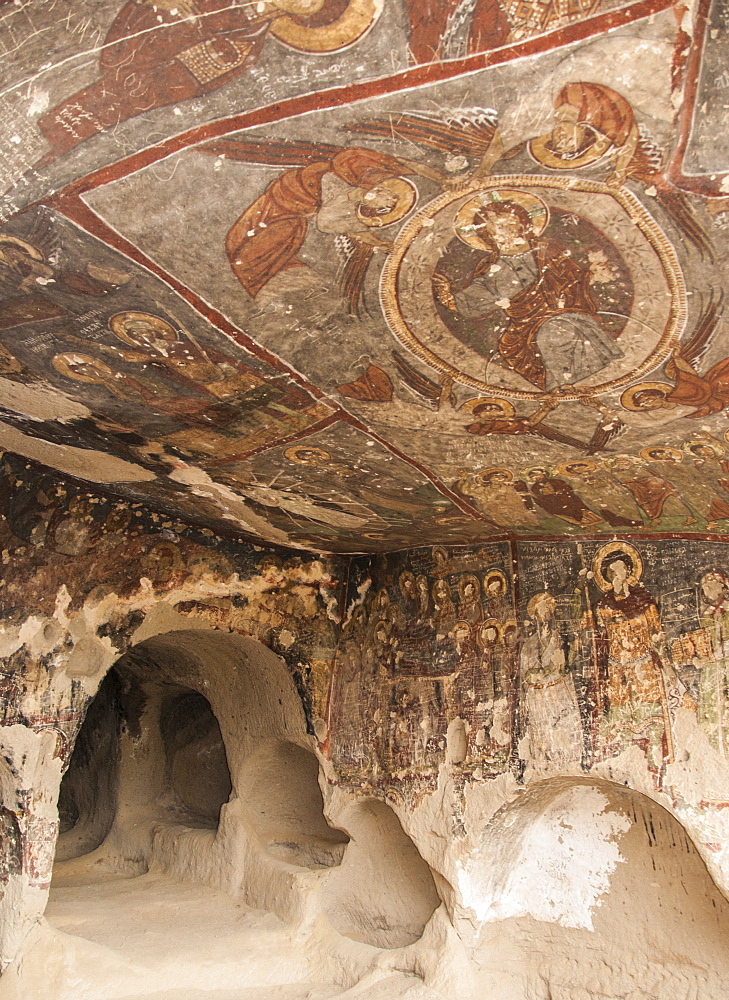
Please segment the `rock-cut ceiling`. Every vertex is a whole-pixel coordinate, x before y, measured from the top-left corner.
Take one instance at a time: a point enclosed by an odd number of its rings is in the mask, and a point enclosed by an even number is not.
[[[719,0],[672,4],[666,0],[187,0],[0,0],[0,121],[0,361],[1,447],[117,494],[220,532],[332,551],[375,550],[428,542],[453,543],[503,536],[692,532],[725,534],[729,528],[729,351],[723,288],[729,233],[728,14]]]

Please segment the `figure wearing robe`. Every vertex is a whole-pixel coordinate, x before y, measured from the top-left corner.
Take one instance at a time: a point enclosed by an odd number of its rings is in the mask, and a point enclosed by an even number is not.
[[[617,595],[612,591],[605,593],[595,607],[598,681],[603,712],[601,731],[604,753],[617,754],[636,744],[646,752],[653,772],[659,772],[665,759],[671,761],[673,756],[664,667],[653,637],[662,635],[662,625],[656,602],[640,584],[628,588],[626,595]]]
[[[376,151],[353,147],[336,154],[331,158],[313,162],[301,167],[285,171],[271,183],[261,196],[248,206],[229,231],[226,240],[226,249],[232,270],[247,292],[254,298],[274,276],[289,268],[307,266],[297,257],[306,237],[309,223],[322,208],[324,201],[322,189],[324,178],[330,174],[353,188],[371,189],[385,180],[412,172],[397,159]],[[362,231],[368,228],[362,223]]]

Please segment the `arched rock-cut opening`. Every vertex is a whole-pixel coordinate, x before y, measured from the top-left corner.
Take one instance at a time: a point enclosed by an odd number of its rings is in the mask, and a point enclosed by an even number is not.
[[[373,799],[354,804],[343,819],[352,838],[340,871],[329,882],[324,895],[325,910],[332,924],[345,936],[382,948],[392,949],[406,946],[419,938],[440,901],[431,870],[403,829],[397,816],[389,806]]]
[[[729,945],[726,939],[729,904],[714,884],[701,857],[679,822],[662,806],[639,792],[599,779],[554,778],[528,789],[518,800],[503,808],[484,832],[481,845],[462,872],[461,887],[464,901],[482,923],[482,961],[492,961],[495,948],[520,977],[525,977],[537,996],[543,996],[533,983],[549,984],[549,997],[595,996],[650,995],[664,1000],[685,994],[708,1000],[723,994],[729,970]]]
[[[112,669],[103,680],[96,695],[90,704],[76,740],[76,744],[60,787],[58,804],[60,831],[56,852],[56,861],[66,860],[92,851],[102,843],[111,828],[116,808],[119,758],[119,741],[121,721],[120,686],[119,674]]]
[[[260,643],[226,633],[190,630],[167,633],[142,641],[116,663],[90,705],[65,782],[60,805],[67,830],[59,857],[69,859],[56,865],[47,916],[53,927],[107,948],[111,968],[145,966],[164,988],[181,988],[209,965],[222,985],[232,988],[244,973],[247,984],[264,985],[297,981],[304,961],[274,917],[293,922],[303,919],[317,886],[306,881],[339,865],[349,837],[326,823],[316,755],[296,686],[284,662]],[[161,943],[151,956],[146,950],[151,939]],[[70,963],[67,975],[87,976]],[[194,972],[184,970],[197,949]],[[271,964],[270,953],[282,951],[281,960]],[[244,924],[255,929],[250,936],[240,932]],[[151,988],[134,982],[137,993]],[[179,969],[170,980],[168,968]]]
[[[188,689],[183,689],[171,695],[162,703],[160,715],[160,729],[165,756],[165,775],[167,788],[189,815],[191,822],[214,829],[218,826],[220,811],[229,798],[232,788],[231,779],[219,724],[208,701],[203,695]]]

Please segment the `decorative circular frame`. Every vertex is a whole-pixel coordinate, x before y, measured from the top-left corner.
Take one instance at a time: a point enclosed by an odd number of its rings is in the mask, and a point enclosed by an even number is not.
[[[678,347],[680,334],[688,316],[686,285],[675,250],[662,230],[635,195],[625,188],[614,189],[599,181],[581,178],[515,174],[511,175],[495,175],[469,187],[444,192],[409,219],[396,238],[393,250],[387,257],[380,277],[380,297],[384,315],[392,333],[413,354],[441,375],[485,393],[508,398],[564,401],[585,399],[623,388],[644,377],[662,363]],[[437,355],[414,334],[402,314],[398,299],[399,279],[404,260],[414,240],[423,230],[432,227],[432,218],[455,201],[494,188],[524,188],[528,187],[604,195],[614,199],[646,239],[658,257],[671,297],[668,319],[658,341],[643,362],[630,371],[608,382],[590,386],[562,385],[558,391],[518,389],[488,382],[463,372]]]

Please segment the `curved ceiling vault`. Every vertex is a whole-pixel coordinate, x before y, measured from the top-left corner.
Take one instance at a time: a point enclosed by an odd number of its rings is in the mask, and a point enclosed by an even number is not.
[[[729,348],[722,288],[729,221],[726,43],[729,24],[717,0],[690,5],[657,0],[196,0],[0,0],[0,406],[0,447],[212,530],[321,550],[352,552],[509,536],[679,532],[724,535],[729,527]]]

